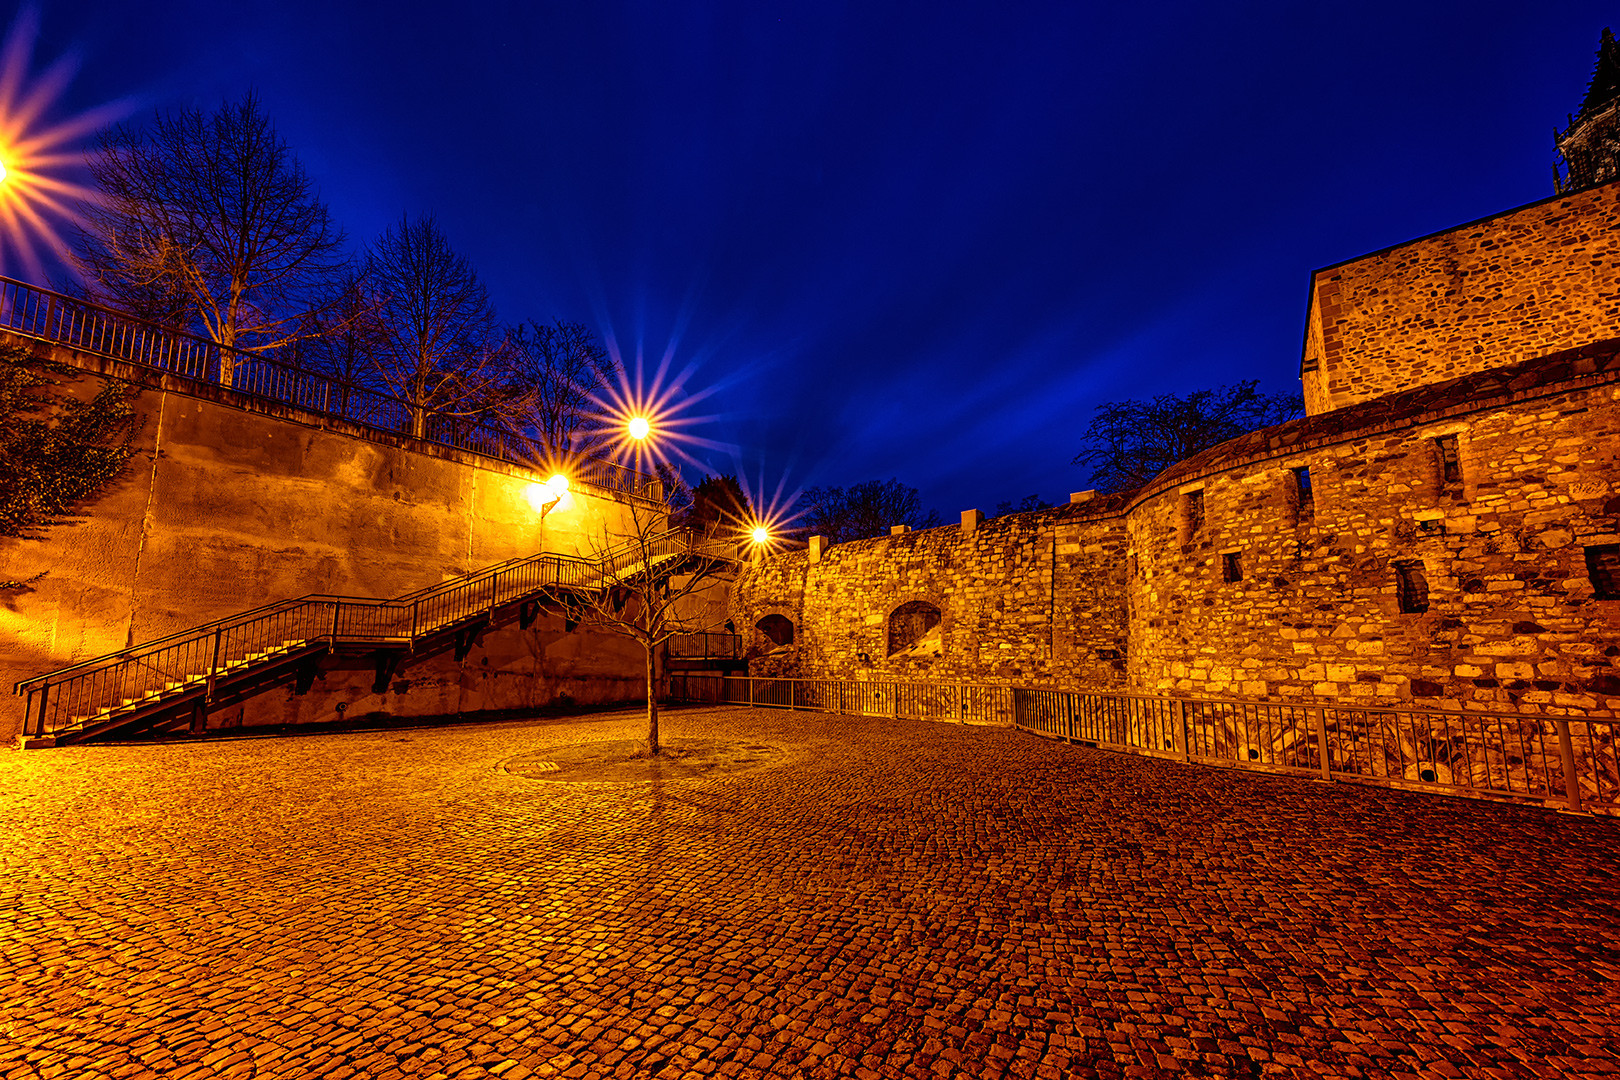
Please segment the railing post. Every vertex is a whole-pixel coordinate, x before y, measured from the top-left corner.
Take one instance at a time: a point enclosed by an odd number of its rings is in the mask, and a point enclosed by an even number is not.
[[[745,676],[748,687],[748,704],[753,707],[754,704],[754,695],[753,678],[750,676]]]
[[[1331,780],[1331,765],[1326,724],[1326,706],[1318,706],[1316,711],[1318,716],[1318,747],[1320,762],[1320,770],[1322,779]]]
[[[212,654],[212,658],[206,678],[205,693],[205,702],[212,702],[217,684],[217,675],[219,667],[223,630],[223,626],[215,631]]]
[[[1190,725],[1187,713],[1187,701],[1183,699],[1176,699],[1177,709],[1180,720],[1180,732],[1182,755],[1182,761],[1191,762]]]
[[[1578,813],[1583,811],[1579,781],[1576,771],[1575,757],[1568,719],[1564,717],[1555,717],[1554,721],[1558,736],[1560,753],[1564,775],[1567,801],[1569,811]]]
[[[334,601],[332,619],[330,641],[332,647],[335,648],[338,638],[340,625],[341,601]]]
[[[39,693],[39,711],[35,720],[34,731],[28,732],[25,715],[25,734],[45,735],[45,721],[50,685],[48,681],[41,685]]]

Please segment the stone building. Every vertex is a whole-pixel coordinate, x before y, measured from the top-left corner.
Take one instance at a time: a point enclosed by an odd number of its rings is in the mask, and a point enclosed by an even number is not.
[[[744,573],[733,590],[733,621],[755,634],[753,671],[780,675],[947,680],[1254,700],[1323,700],[1614,716],[1620,708],[1620,320],[1620,195],[1609,141],[1620,128],[1620,55],[1607,32],[1586,104],[1558,144],[1569,165],[1557,196],[1321,269],[1312,276],[1300,373],[1306,416],[1226,442],[1172,468],[1140,490],[987,521],[972,510],[955,526],[782,554]]]

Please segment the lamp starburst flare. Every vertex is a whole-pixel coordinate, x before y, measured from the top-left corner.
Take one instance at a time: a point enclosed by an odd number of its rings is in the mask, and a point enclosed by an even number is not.
[[[29,77],[33,46],[38,34],[38,9],[28,6],[18,14],[0,51],[0,273],[43,281],[46,276],[44,255],[61,253],[60,228],[74,218],[74,204],[95,199],[95,192],[70,178],[71,171],[82,164],[76,146],[79,140],[131,112],[128,102],[115,102],[60,120],[46,120],[49,111],[65,91],[79,65],[73,56],[62,56],[34,79]]]

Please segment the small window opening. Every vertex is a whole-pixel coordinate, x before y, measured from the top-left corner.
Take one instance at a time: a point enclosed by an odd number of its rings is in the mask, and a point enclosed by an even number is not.
[[[1204,494],[1202,490],[1188,492],[1184,494],[1184,512],[1189,538],[1196,536],[1202,532],[1205,521]]]
[[[1394,563],[1394,568],[1397,578],[1397,593],[1399,609],[1402,613],[1422,613],[1427,611],[1429,606],[1429,588],[1422,562],[1414,560]]]
[[[1308,466],[1301,466],[1290,469],[1295,479],[1298,501],[1302,512],[1309,512],[1314,500],[1310,471]]]
[[[1453,434],[1438,437],[1434,441],[1439,464],[1442,486],[1447,489],[1458,487],[1462,482],[1462,473],[1459,454],[1458,436]]]
[[[1620,545],[1599,545],[1584,548],[1588,572],[1594,591],[1594,598],[1601,600],[1620,600]]]
[[[1421,532],[1431,534],[1445,534],[1445,529],[1443,520],[1438,518],[1427,518],[1419,520],[1418,525]]]
[[[1240,552],[1229,552],[1222,555],[1223,578],[1225,582],[1230,583],[1242,580],[1242,575],[1240,561]]]

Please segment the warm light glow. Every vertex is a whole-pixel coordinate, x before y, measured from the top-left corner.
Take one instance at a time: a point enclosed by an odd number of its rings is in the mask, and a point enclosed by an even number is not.
[[[649,421],[645,417],[637,416],[629,420],[628,432],[631,437],[638,440],[647,438],[651,430]]]
[[[752,539],[755,544],[765,544],[769,542],[770,538],[769,530],[763,526],[759,526],[754,528],[751,535]]]
[[[535,482],[528,485],[525,494],[532,507],[544,517],[549,511],[567,509],[566,502],[569,492],[569,481],[565,475],[559,473],[553,475],[544,483]]]
[[[71,56],[59,60],[35,78],[28,79],[32,46],[38,30],[38,11],[26,6],[14,23],[0,53],[0,273],[43,281],[46,277],[42,254],[62,248],[57,234],[61,223],[72,218],[74,202],[96,198],[94,192],[59,175],[82,165],[83,153],[77,144],[85,136],[128,113],[129,107],[121,102],[49,124],[44,117],[50,107],[64,91],[77,65]]]

